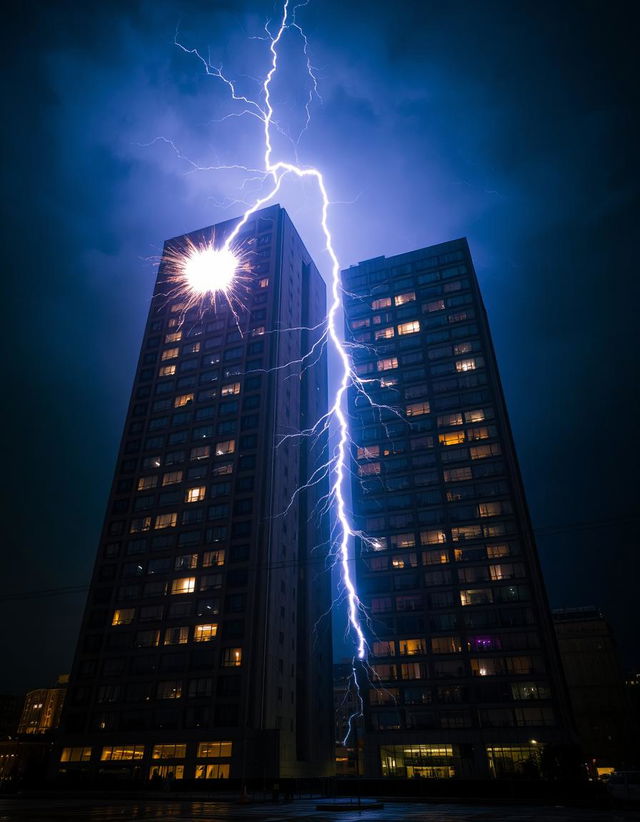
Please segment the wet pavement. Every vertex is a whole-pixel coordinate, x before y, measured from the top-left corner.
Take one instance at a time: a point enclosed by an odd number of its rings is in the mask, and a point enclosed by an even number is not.
[[[314,822],[327,822],[332,819],[341,822],[359,822],[365,820],[377,822],[640,822],[640,809],[591,809],[554,806],[539,807],[390,801],[385,803],[383,809],[373,809],[338,811],[316,808],[324,801],[316,799],[297,800],[285,803],[261,803],[242,805],[232,801],[163,799],[108,799],[61,797],[35,798],[22,797],[0,798],[0,822],[73,822],[80,819],[89,822],[131,822],[137,820],[179,820],[186,822],[283,822],[294,820]]]

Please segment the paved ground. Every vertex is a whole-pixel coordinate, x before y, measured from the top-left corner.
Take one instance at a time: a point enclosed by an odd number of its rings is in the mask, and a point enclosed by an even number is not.
[[[640,810],[598,810],[557,807],[492,806],[387,802],[382,810],[331,812],[316,809],[319,800],[299,800],[282,804],[265,803],[243,806],[230,802],[215,801],[147,800],[105,800],[57,797],[50,799],[0,798],[0,822],[72,822],[79,820],[90,822],[138,822],[142,820],[178,820],[182,822],[287,822],[294,820],[313,822],[359,822],[364,819],[373,822],[640,822]]]

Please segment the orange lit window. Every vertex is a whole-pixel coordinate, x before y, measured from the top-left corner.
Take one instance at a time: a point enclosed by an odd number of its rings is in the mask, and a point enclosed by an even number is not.
[[[206,642],[211,641],[216,637],[218,626],[217,624],[207,623],[209,624],[202,624],[194,626],[194,631],[193,638],[194,642]]]
[[[468,359],[460,360],[455,362],[455,367],[458,372],[464,372],[477,369],[476,362],[475,358],[470,358]]]
[[[189,640],[189,630],[188,626],[182,626],[180,627],[172,627],[165,630],[163,644],[168,645],[187,644]]]
[[[159,369],[159,376],[161,377],[168,376],[172,376],[176,374],[176,368],[177,368],[175,364],[171,365],[167,365],[163,366]]]
[[[475,409],[471,411],[466,411],[464,415],[465,417],[465,422],[470,423],[482,422],[485,418],[485,413],[484,409]]]
[[[501,449],[498,443],[488,445],[474,446],[470,447],[470,456],[472,460],[487,458],[493,456],[501,455]]]
[[[376,340],[383,339],[389,339],[394,337],[394,330],[393,326],[377,330],[376,329],[374,336]]]
[[[154,745],[152,751],[152,759],[183,758],[186,756],[186,744],[176,743],[178,744],[164,744]]]
[[[445,543],[446,541],[446,536],[444,532],[439,530],[420,531],[420,541],[422,545],[430,544]]]
[[[199,502],[205,499],[206,493],[206,486],[201,486],[192,488],[186,490],[185,495],[185,503],[192,503]]]
[[[87,762],[91,760],[92,747],[67,747],[62,750],[60,758],[60,762]]]
[[[140,491],[147,490],[155,488],[157,485],[158,477],[154,475],[152,476],[142,477],[138,479],[137,490]]]
[[[406,405],[406,416],[416,416],[430,413],[430,407],[429,402],[424,401],[422,402],[414,403]]]
[[[114,611],[112,619],[112,626],[123,625],[129,624],[134,621],[135,613],[135,608],[129,608],[127,609],[118,609]]]
[[[162,481],[162,485],[164,486],[181,482],[183,477],[183,472],[180,470],[176,471],[168,472],[163,475]]]
[[[195,592],[196,578],[194,577],[187,577],[185,578],[180,578],[173,580],[171,588],[171,594],[186,594]]]
[[[465,442],[465,435],[463,431],[457,431],[455,432],[445,433],[438,436],[440,444],[447,446],[451,446],[460,444]]]
[[[448,551],[443,549],[434,549],[427,551],[422,552],[422,565],[443,564],[448,563],[449,559]]]
[[[373,301],[371,305],[372,310],[377,310],[391,306],[391,297],[384,297]]]
[[[263,278],[259,280],[258,284],[260,288],[264,288],[268,287],[269,283],[269,279],[267,278]]]
[[[170,333],[166,335],[164,340],[165,344],[170,343],[177,342],[182,339],[182,331],[178,331],[176,332]]]
[[[420,324],[418,320],[412,321],[397,325],[398,335],[406,335],[416,333],[420,331]]]
[[[186,394],[177,396],[174,401],[174,407],[182,407],[186,405],[192,404],[194,399],[194,393],[189,393],[191,394]]]
[[[200,446],[192,448],[190,454],[190,460],[197,460],[208,459],[210,456],[210,445]]]
[[[394,369],[398,367],[398,358],[394,357],[382,359],[377,361],[377,370],[382,371]]]
[[[221,396],[236,395],[240,393],[240,382],[229,384],[222,386],[221,391]]]
[[[233,648],[226,648],[223,650],[222,661],[222,667],[239,667],[242,663],[242,649],[238,647]]]
[[[197,755],[198,758],[230,758],[232,754],[232,742],[229,741],[217,742],[202,742],[198,744]]]
[[[225,550],[215,550],[213,551],[208,551],[204,552],[202,565],[205,567],[219,566],[224,565],[225,559]]]
[[[175,527],[177,523],[177,513],[171,512],[173,513],[159,514],[156,518],[154,528],[157,529],[162,529],[170,527]]]
[[[459,425],[463,424],[463,418],[461,413],[450,413],[452,414],[439,415],[437,419],[437,423],[439,427],[445,427],[450,426]]]
[[[458,653],[462,652],[462,645],[459,636],[445,636],[445,637],[431,638],[431,651],[438,654],[445,653]]]
[[[103,747],[100,757],[101,761],[110,761],[133,760],[142,759],[144,755],[144,745],[125,745],[121,746],[111,746]]]
[[[358,472],[359,476],[366,476],[377,475],[381,473],[381,462],[370,462],[360,465],[358,468]]]
[[[414,291],[395,295],[394,300],[395,306],[401,306],[405,304],[416,300],[416,295]]]
[[[399,651],[400,655],[409,655],[424,654],[426,651],[423,639],[399,639]]]
[[[509,544],[494,544],[486,546],[487,557],[490,559],[494,559],[503,557],[511,555],[510,554]]]
[[[161,358],[163,361],[177,358],[179,355],[179,348],[173,348],[167,349],[162,352]]]
[[[217,443],[215,447],[215,452],[216,456],[226,455],[227,454],[234,453],[235,449],[235,440],[228,440],[226,441],[222,441]]]

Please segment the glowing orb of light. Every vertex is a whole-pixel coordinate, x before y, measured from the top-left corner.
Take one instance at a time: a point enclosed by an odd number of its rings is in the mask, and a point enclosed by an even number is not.
[[[231,286],[238,265],[238,261],[235,255],[229,248],[215,248],[211,245],[203,247],[191,249],[184,263],[183,269],[185,278],[190,289],[197,294],[204,294],[208,292],[227,292]]]

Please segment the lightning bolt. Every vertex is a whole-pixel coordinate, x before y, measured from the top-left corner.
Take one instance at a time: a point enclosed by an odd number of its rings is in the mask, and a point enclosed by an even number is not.
[[[355,344],[343,342],[337,326],[344,314],[343,295],[340,268],[329,223],[330,200],[323,175],[319,168],[304,166],[294,163],[274,158],[273,130],[286,135],[275,119],[272,98],[272,82],[278,71],[279,47],[286,33],[293,30],[301,40],[310,86],[305,107],[305,124],[296,141],[291,140],[295,151],[300,138],[311,121],[310,107],[314,97],[319,99],[318,80],[310,59],[308,38],[295,18],[296,10],[307,4],[308,0],[291,7],[290,0],[284,0],[278,27],[272,32],[268,23],[265,27],[266,35],[263,39],[269,44],[270,62],[268,70],[261,83],[262,100],[258,102],[238,92],[234,82],[195,49],[181,45],[176,34],[175,43],[178,48],[198,59],[208,75],[220,81],[226,88],[232,101],[243,107],[239,113],[226,116],[248,116],[261,121],[264,141],[264,168],[260,170],[236,165],[228,166],[202,167],[182,156],[172,141],[165,138],[155,138],[169,144],[180,158],[186,160],[194,170],[242,169],[262,179],[267,186],[266,192],[253,201],[225,239],[222,249],[230,252],[237,237],[252,215],[276,196],[287,176],[313,180],[321,197],[320,223],[326,252],[331,262],[330,301],[325,326],[319,341],[296,363],[306,367],[311,356],[316,362],[318,346],[334,350],[340,364],[340,378],[328,410],[311,429],[284,437],[282,441],[299,436],[313,436],[333,432],[334,445],[326,464],[317,469],[297,493],[326,477],[329,477],[329,492],[324,502],[335,511],[335,524],[332,531],[331,555],[340,572],[340,595],[346,603],[348,619],[346,629],[353,642],[352,679],[356,694],[357,710],[350,718],[344,745],[351,734],[353,721],[362,714],[362,700],[357,672],[367,665],[366,659],[368,647],[363,624],[367,619],[366,610],[358,595],[351,566],[357,539],[374,546],[376,542],[369,539],[352,525],[345,499],[346,484],[350,469],[351,449],[353,445],[346,411],[347,393],[353,388],[375,408],[389,408],[375,403],[367,390],[369,384],[383,385],[381,380],[360,378],[356,372],[348,350]]]

